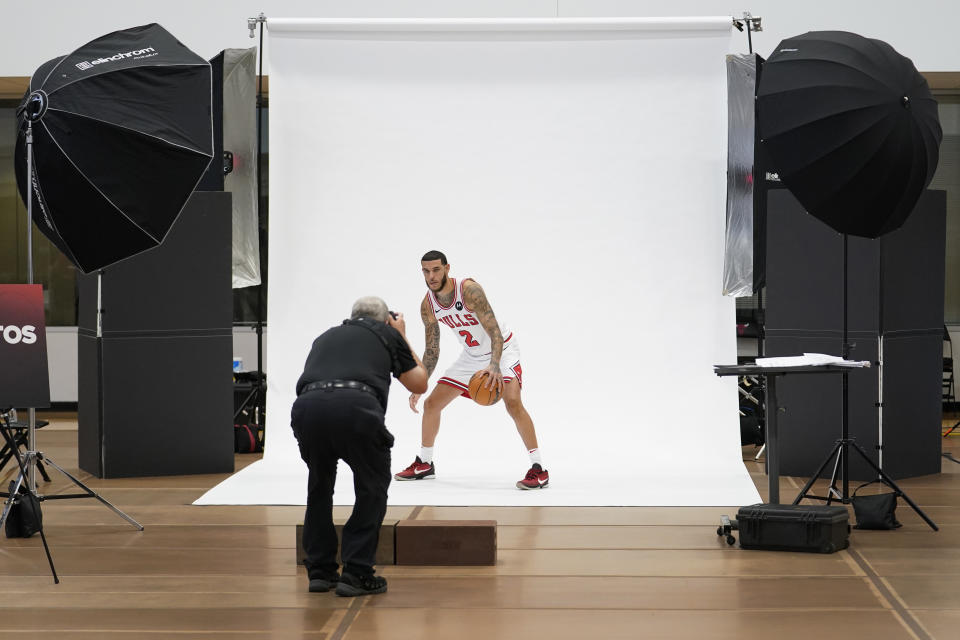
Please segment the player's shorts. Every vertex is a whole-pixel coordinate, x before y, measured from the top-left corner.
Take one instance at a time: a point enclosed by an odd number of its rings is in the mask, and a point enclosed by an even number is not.
[[[478,370],[485,369],[489,364],[489,354],[482,356],[472,356],[464,350],[456,361],[447,369],[438,381],[438,384],[442,384],[459,389],[464,397],[470,398],[468,387],[470,379]],[[505,384],[515,379],[522,389],[522,371],[520,363],[520,353],[516,336],[512,335],[509,340],[505,343],[501,358],[500,368]]]

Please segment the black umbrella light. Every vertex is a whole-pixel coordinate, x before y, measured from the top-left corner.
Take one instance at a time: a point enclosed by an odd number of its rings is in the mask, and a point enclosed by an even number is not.
[[[33,218],[39,229],[85,274],[160,245],[213,157],[211,106],[212,72],[208,62],[184,46],[159,25],[152,24],[110,33],[83,46],[72,53],[46,62],[33,75],[26,95],[18,110],[18,134],[15,151],[17,183],[21,196],[27,201],[27,184],[32,184]],[[32,131],[32,175],[27,178],[27,127]]]
[[[757,94],[757,121],[761,139],[771,159],[771,167],[808,212],[840,232],[873,239],[901,227],[935,173],[942,134],[936,103],[925,80],[910,61],[886,43],[845,31],[812,32],[783,40],[762,67]]]

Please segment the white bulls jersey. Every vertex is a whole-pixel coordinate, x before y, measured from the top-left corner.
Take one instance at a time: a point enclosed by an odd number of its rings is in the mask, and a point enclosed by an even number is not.
[[[448,326],[457,336],[465,352],[471,355],[480,357],[489,355],[492,351],[492,344],[490,338],[477,317],[464,301],[462,287],[464,281],[470,279],[459,280],[451,277],[454,288],[455,295],[452,303],[446,307],[441,304],[432,290],[428,293],[437,320],[440,324]],[[513,335],[502,321],[498,321],[505,346]]]

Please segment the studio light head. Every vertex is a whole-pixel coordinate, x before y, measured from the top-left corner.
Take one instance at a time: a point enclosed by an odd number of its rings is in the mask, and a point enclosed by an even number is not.
[[[31,122],[39,121],[47,110],[48,102],[47,94],[41,90],[36,90],[29,94],[24,105],[24,109],[27,120]]]
[[[37,90],[25,95],[22,101],[15,111],[16,118],[23,117],[30,122],[36,122],[41,118],[46,111],[48,103],[48,98],[46,93],[41,90]]]

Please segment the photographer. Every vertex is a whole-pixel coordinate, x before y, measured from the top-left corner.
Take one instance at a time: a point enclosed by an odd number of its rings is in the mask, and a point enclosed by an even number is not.
[[[296,388],[298,396],[292,407],[291,423],[303,459],[309,467],[308,494],[303,533],[303,543],[310,592],[325,592],[335,587],[337,595],[352,596],[386,592],[386,579],[374,575],[374,564],[380,529],[386,512],[387,490],[390,480],[390,450],[394,440],[384,423],[391,373],[411,392],[422,393],[427,389],[427,374],[422,364],[406,341],[404,316],[388,311],[383,299],[365,296],[354,303],[350,319],[326,331],[314,341]],[[356,501],[352,514],[343,529],[341,549],[343,572],[338,576],[337,538],[332,516],[332,503],[338,459],[343,459],[353,470]]]

